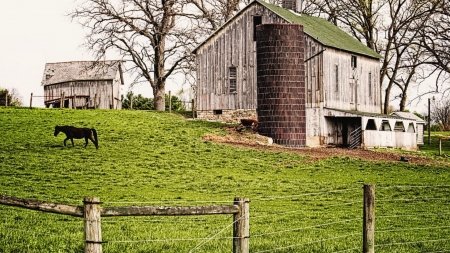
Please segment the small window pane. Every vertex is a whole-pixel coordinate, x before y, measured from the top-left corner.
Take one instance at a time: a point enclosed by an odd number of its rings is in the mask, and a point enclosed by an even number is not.
[[[357,67],[357,57],[352,55],[351,58],[351,66],[353,69]]]
[[[229,70],[229,92],[236,92],[236,85],[237,71],[236,67],[230,67]]]
[[[236,79],[230,79],[230,92],[236,92]]]

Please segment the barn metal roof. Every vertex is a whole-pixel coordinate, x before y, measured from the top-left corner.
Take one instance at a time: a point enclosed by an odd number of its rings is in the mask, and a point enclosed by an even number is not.
[[[305,14],[299,14],[275,5],[267,3],[263,1],[255,0],[257,2],[265,6],[284,19],[291,23],[303,25],[304,32],[324,45],[335,48],[375,58],[383,58],[379,54],[348,34],[344,31],[330,22],[322,18],[310,16]]]
[[[289,23],[299,24],[303,25],[304,31],[306,34],[315,39],[322,44],[326,46],[378,59],[383,58],[379,54],[345,32],[333,24],[322,18],[310,16],[305,14],[298,14],[294,12],[272,4],[267,3],[262,0],[255,0],[249,4],[237,14],[223,25],[198,46],[193,52],[195,53],[200,47],[208,41],[229,24],[233,22],[235,18],[245,11],[246,9],[255,4],[258,4],[264,6],[271,11]]]
[[[78,61],[66,62],[50,63],[46,63],[42,80],[42,86],[72,81],[103,80],[113,80],[116,76],[118,71],[120,72],[121,84],[124,84],[123,79],[123,75],[121,65],[121,61],[116,60],[114,61]]]

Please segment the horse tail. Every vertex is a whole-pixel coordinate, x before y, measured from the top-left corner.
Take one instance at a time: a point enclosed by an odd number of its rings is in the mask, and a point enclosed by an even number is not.
[[[93,134],[95,142],[96,143],[94,143],[97,149],[98,149],[98,142],[97,133],[95,129],[93,128],[91,128],[91,130]]]

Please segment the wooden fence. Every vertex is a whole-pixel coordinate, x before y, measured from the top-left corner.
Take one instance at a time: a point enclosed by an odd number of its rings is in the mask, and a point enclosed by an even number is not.
[[[61,214],[84,218],[85,253],[102,253],[101,217],[130,216],[172,216],[233,214],[233,253],[249,253],[250,223],[249,202],[249,198],[235,198],[233,204],[228,206],[190,206],[166,207],[142,206],[120,207],[108,207],[102,208],[99,197],[87,197],[83,200],[84,206],[74,206],[34,200],[30,200],[0,195],[0,204],[19,207],[46,212]],[[374,253],[375,243],[375,185],[364,185],[363,210],[362,253]]]
[[[84,206],[74,206],[47,202],[34,200],[23,199],[4,195],[0,195],[0,204],[59,214],[67,215],[84,218],[85,253],[102,253],[101,217],[130,216],[173,216],[196,215],[208,215],[233,214],[233,253],[249,253],[249,222],[250,218],[249,209],[249,198],[235,198],[233,205],[225,206],[189,206],[167,207],[140,206],[122,207],[108,207],[102,208],[99,197],[87,197],[83,199]]]

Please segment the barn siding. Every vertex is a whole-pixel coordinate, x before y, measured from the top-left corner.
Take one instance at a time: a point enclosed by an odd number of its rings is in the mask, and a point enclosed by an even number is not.
[[[84,81],[73,81],[55,84],[47,85],[44,86],[44,93],[46,104],[54,104],[58,103],[62,93],[64,93],[67,101],[68,101],[68,108],[73,108],[75,102],[75,107],[94,107],[94,99],[97,94],[97,108],[102,109],[121,109],[120,92],[120,77],[118,72],[118,77],[114,80]],[[73,98],[75,95],[75,101]]]
[[[223,110],[256,110],[257,105],[256,88],[256,43],[253,39],[253,16],[258,15],[262,15],[262,23],[286,23],[286,22],[262,6],[254,6],[249,8],[233,22],[225,27],[213,38],[198,49],[197,53],[197,110],[201,117],[202,111]],[[229,68],[233,66],[237,68],[236,87],[237,92],[233,93],[229,93]],[[205,100],[206,96],[210,101]]]
[[[328,48],[323,54],[324,83],[325,107],[346,110],[354,110],[367,112],[380,113],[380,88],[378,84],[378,77],[380,68],[378,59],[373,59],[356,55],[357,59],[357,67],[355,72],[351,69],[351,53]],[[372,91],[369,97],[369,73],[372,73]],[[335,77],[336,77],[335,68],[336,64],[338,67],[338,90],[336,90],[336,84]],[[355,74],[356,78],[352,79],[353,73]]]

